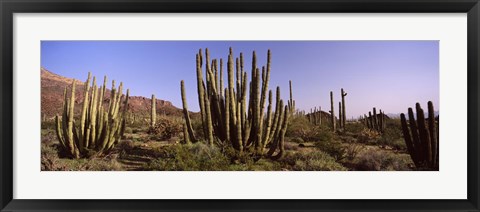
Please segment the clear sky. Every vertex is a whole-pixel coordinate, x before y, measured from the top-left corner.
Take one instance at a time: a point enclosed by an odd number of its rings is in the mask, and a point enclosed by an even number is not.
[[[176,107],[181,107],[180,80],[185,80],[189,109],[193,111],[199,111],[196,87],[196,71],[195,55],[199,49],[209,48],[212,58],[224,58],[225,71],[229,47],[233,47],[234,54],[238,57],[239,53],[243,52],[245,59],[245,69],[250,80],[252,50],[257,52],[258,67],[266,64],[267,50],[271,48],[272,56],[270,90],[280,85],[284,102],[288,97],[288,81],[293,80],[293,95],[298,109],[309,111],[311,107],[320,106],[326,112],[330,106],[329,92],[334,91],[335,110],[337,114],[341,87],[346,91],[347,118],[356,117],[369,111],[373,106],[388,113],[406,113],[408,108],[419,102],[426,107],[427,101],[432,101],[438,111],[439,97],[439,41],[41,41],[41,66],[57,74],[67,77],[85,80],[89,71],[98,78],[107,75],[110,80],[122,81],[125,87],[130,88],[131,95],[149,97],[154,93],[158,99],[171,101]]]

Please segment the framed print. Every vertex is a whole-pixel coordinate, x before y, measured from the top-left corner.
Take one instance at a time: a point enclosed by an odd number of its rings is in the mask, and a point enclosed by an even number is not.
[[[337,211],[354,210],[435,210],[478,211],[478,88],[478,12],[478,1],[367,1],[230,1],[100,1],[79,2],[41,1],[1,1],[2,15],[1,140],[1,211],[104,210],[208,211],[313,210]]]

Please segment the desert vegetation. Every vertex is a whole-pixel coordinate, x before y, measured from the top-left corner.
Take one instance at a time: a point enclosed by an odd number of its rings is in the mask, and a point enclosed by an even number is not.
[[[308,112],[296,108],[294,81],[288,80],[288,100],[284,101],[281,97],[284,88],[270,86],[269,82],[272,73],[272,52],[268,49],[265,66],[258,66],[256,51],[252,52],[252,61],[250,73],[246,70],[243,52],[236,58],[231,47],[226,60],[226,70],[223,58],[211,59],[209,49],[197,51],[196,60],[196,88],[198,99],[192,99],[186,91],[185,81],[180,81],[177,90],[182,100],[182,108],[178,109],[158,99],[152,94],[151,98],[129,96],[129,89],[123,94],[123,82],[117,88],[113,80],[111,89],[107,89],[107,79],[106,75],[102,86],[98,87],[95,76],[91,84],[90,72],[85,82],[70,80],[60,83],[56,76],[54,86],[42,90],[42,96],[56,87],[62,90],[61,110],[57,115],[42,113],[41,167],[43,171],[107,171],[111,170],[122,171],[332,171],[430,171],[439,169],[439,143],[438,128],[439,120],[435,113],[432,102],[428,102],[427,117],[418,102],[414,113],[412,108],[406,109],[408,116],[402,113],[399,118],[386,116],[385,112],[374,107],[358,118],[347,119],[349,94],[342,87],[338,91],[338,100],[334,90],[330,91],[329,111],[323,111],[320,106],[313,108]],[[189,110],[190,104],[198,104],[200,111],[195,113]],[[60,105],[47,98],[48,102],[42,101],[42,111],[45,104]],[[318,100],[319,105],[325,100]]]

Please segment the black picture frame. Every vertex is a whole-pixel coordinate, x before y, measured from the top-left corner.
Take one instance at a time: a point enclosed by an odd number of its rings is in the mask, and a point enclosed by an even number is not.
[[[480,5],[478,0],[338,0],[233,0],[229,1],[213,0],[92,0],[85,1],[76,0],[0,0],[1,18],[1,54],[0,61],[1,67],[0,118],[1,122],[0,131],[0,211],[65,211],[69,210],[88,211],[273,211],[364,211],[382,210],[417,211],[479,211],[479,155],[480,149],[478,144],[479,132],[478,124],[479,116],[478,112],[479,78],[479,23]],[[13,122],[13,113],[15,109],[13,102],[13,13],[126,13],[138,12],[145,13],[201,13],[205,12],[252,13],[264,12],[271,13],[325,13],[463,13],[467,13],[468,25],[468,150],[468,183],[468,198],[464,200],[326,200],[169,200],[25,200],[13,199]]]

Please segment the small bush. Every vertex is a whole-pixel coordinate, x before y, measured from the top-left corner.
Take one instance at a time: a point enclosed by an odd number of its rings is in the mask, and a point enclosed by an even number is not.
[[[291,120],[287,128],[286,135],[288,137],[293,137],[300,138],[304,139],[308,137],[313,132],[311,132],[314,127],[308,120],[305,116],[294,116]]]
[[[290,165],[292,170],[299,171],[343,171],[348,170],[340,164],[335,161],[335,159],[326,153],[321,151],[313,151],[311,152],[296,152],[291,154],[287,154],[285,158],[280,162],[286,163]]]
[[[165,150],[162,157],[153,161],[147,165],[146,169],[153,170],[182,171],[215,171],[228,170],[228,168],[230,161],[227,157],[223,155],[219,149],[215,146],[210,146],[210,145],[198,142],[194,144],[188,145],[176,145],[168,147]]]
[[[364,124],[360,123],[351,123],[353,122],[349,123],[347,122],[345,126],[345,132],[347,132],[355,134],[360,134],[365,128]]]
[[[124,132],[130,134],[134,133],[133,132],[133,129],[129,127],[126,127]]]
[[[313,132],[309,138],[307,140],[319,142],[328,142],[336,139],[336,135],[335,134],[329,127],[325,126],[318,126],[314,128]]]
[[[328,140],[330,141],[322,141],[315,143],[315,146],[319,149],[327,153],[334,158],[337,162],[342,160],[343,159],[347,156],[347,151],[340,141],[332,140]]]
[[[409,155],[405,154],[396,154],[392,152],[383,151],[376,149],[371,149],[366,151],[362,154],[358,156],[357,169],[360,170],[383,171],[401,171],[412,170],[411,168],[413,164],[411,160]]]
[[[123,170],[122,165],[114,158],[94,158],[88,159],[84,158],[80,159],[76,159],[60,158],[58,154],[59,148],[57,144],[51,145],[42,144],[41,149],[41,170],[44,171],[119,171]]]
[[[376,132],[378,131],[367,129],[363,129],[357,139],[358,142],[363,143],[375,144],[377,143],[379,138],[380,138],[380,133]]]
[[[147,132],[149,134],[153,135],[153,139],[167,140],[179,135],[178,134],[183,131],[183,124],[179,121],[174,120],[167,118],[163,118],[159,119],[154,127],[150,127]]]
[[[42,129],[41,132],[41,142],[48,145],[50,144],[57,143],[58,137],[57,139],[56,132],[54,130],[50,129]]]
[[[294,137],[289,140],[292,142],[297,143],[301,144],[299,143],[304,143],[304,140],[300,137]]]
[[[203,127],[202,123],[200,119],[192,119],[192,127],[195,133],[195,135],[197,138],[201,138],[205,137],[203,129]],[[182,131],[183,133],[183,129],[182,127]]]
[[[401,150],[406,150],[406,146],[405,142],[403,138],[403,134],[400,122],[398,119],[391,119],[393,120],[389,120],[386,124],[386,127],[384,131],[378,140],[378,143],[383,145],[387,145],[393,147],[394,149]]]
[[[355,159],[357,156],[364,148],[362,145],[351,143],[353,144],[348,144],[345,148],[346,159],[350,160],[350,161]]]

